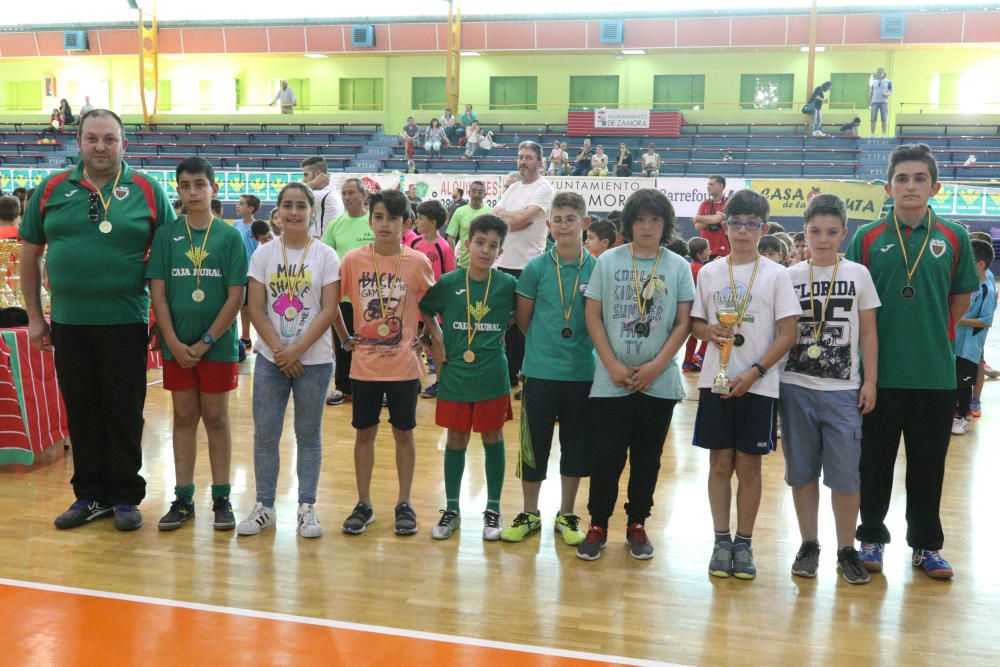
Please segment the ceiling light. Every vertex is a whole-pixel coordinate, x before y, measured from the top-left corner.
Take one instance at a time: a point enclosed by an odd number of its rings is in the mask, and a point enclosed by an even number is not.
[[[645,55],[646,51],[642,49],[624,49],[620,52],[624,55]]]
[[[483,55],[480,52],[476,51],[462,51],[461,50],[460,55],[464,57],[475,57]]]
[[[303,55],[307,58],[317,59],[328,58],[328,56],[324,54],[318,53],[307,53]]]

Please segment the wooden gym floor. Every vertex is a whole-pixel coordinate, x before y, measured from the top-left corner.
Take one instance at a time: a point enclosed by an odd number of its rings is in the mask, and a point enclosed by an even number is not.
[[[54,447],[32,467],[0,467],[0,665],[231,664],[415,665],[754,664],[998,664],[994,619],[1000,604],[1000,580],[994,560],[1000,552],[993,509],[1000,505],[1000,458],[995,435],[1000,424],[1000,382],[986,382],[983,413],[966,436],[952,438],[942,513],[946,534],[945,553],[958,572],[952,582],[933,581],[911,568],[905,539],[902,448],[889,525],[896,539],[887,549],[885,571],[866,586],[849,586],[836,575],[833,527],[825,487],[820,522],[823,549],[819,577],[809,581],[789,574],[799,539],[790,492],[784,484],[781,451],[764,459],[764,496],[753,542],[759,571],[756,581],[716,580],[706,574],[712,530],[706,494],[707,455],[689,445],[696,403],[678,405],[664,451],[655,507],[647,526],[657,557],[643,563],[629,557],[624,546],[624,484],[604,558],[584,563],[551,530],[560,494],[556,452],[541,495],[544,530],[521,544],[483,543],[480,514],[485,504],[482,447],[471,445],[463,489],[463,528],[451,541],[431,541],[430,530],[443,503],[442,432],[433,425],[433,401],[420,400],[417,432],[418,458],[413,500],[421,525],[416,537],[397,537],[391,529],[396,483],[391,434],[380,432],[373,494],[378,521],[363,536],[345,537],[338,528],[356,501],[349,406],[326,407],[323,469],[317,508],[326,534],[310,541],[295,536],[294,455],[290,408],[283,440],[277,527],[252,538],[212,530],[207,451],[202,433],[196,478],[198,518],[175,533],[158,533],[155,524],[170,502],[173,484],[169,397],[159,384],[151,386],[146,406],[144,527],[134,534],[117,533],[109,520],[71,531],[56,531],[51,520],[71,502],[72,459]],[[230,400],[234,439],[232,500],[239,519],[254,503],[249,375]],[[508,468],[502,506],[506,523],[522,508],[519,483],[513,474],[518,431],[516,420],[506,428]],[[987,358],[1000,361],[1000,346],[988,345]],[[586,515],[586,481],[576,505]]]

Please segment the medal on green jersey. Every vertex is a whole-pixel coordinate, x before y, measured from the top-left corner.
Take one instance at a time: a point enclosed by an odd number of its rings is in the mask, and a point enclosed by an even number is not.
[[[210,221],[208,226],[205,231],[205,235],[202,244],[200,248],[195,247],[190,225],[187,217],[185,215],[185,225],[189,241],[189,250],[185,253],[187,257],[192,263],[194,267],[196,280],[196,288],[192,293],[192,300],[197,303],[203,302],[206,296],[204,291],[200,287],[200,280],[202,273],[202,266],[204,261],[209,255],[206,249],[208,240],[212,226],[214,222],[214,216]]]

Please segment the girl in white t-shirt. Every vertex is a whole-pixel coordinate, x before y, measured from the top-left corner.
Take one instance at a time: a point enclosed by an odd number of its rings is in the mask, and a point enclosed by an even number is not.
[[[257,502],[248,516],[237,528],[238,535],[253,535],[275,523],[274,505],[279,464],[279,445],[289,394],[294,400],[298,483],[298,534],[304,537],[320,537],[321,528],[314,508],[322,454],[321,431],[325,398],[333,368],[331,325],[335,326],[340,340],[350,341],[338,307],[340,292],[339,262],[336,252],[310,235],[309,226],[314,200],[311,190],[300,183],[289,183],[280,192],[277,203],[278,219],[284,232],[279,239],[260,247],[251,258],[249,274],[249,315],[259,337],[253,380],[254,466]]]

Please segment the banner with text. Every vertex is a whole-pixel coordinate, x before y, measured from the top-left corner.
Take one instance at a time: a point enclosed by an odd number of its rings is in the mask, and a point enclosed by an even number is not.
[[[485,189],[485,195],[484,202],[491,207],[496,206],[501,194],[504,174],[400,174],[403,192],[408,191],[410,185],[414,185],[418,197],[423,200],[437,200],[446,205],[451,202],[457,189],[461,188],[467,200],[469,188],[474,180],[483,182]]]
[[[641,129],[650,127],[650,110],[646,109],[601,109],[594,110],[594,129]]]
[[[875,183],[813,179],[759,179],[755,178],[747,181],[746,187],[754,189],[769,200],[771,216],[788,217],[802,217],[810,199],[820,194],[836,194],[846,203],[849,220],[873,221],[879,218],[887,196],[883,185]]]
[[[1000,188],[968,184],[943,183],[937,195],[930,202],[936,213],[943,216],[966,217],[986,216],[1000,217]]]
[[[546,177],[557,193],[561,191],[571,191],[580,194],[586,200],[588,212],[604,213],[622,209],[628,196],[639,189],[656,187],[656,179],[641,177],[623,178],[601,177]]]
[[[700,204],[709,198],[707,191],[707,178],[689,177],[680,177],[674,178],[660,177],[655,179],[657,188],[671,201],[677,218],[691,218],[696,215]],[[730,196],[733,192],[747,188],[745,179],[732,177],[726,179],[726,197]]]

